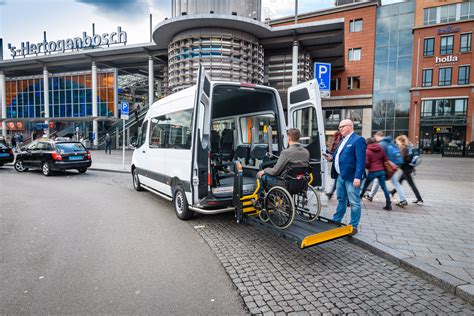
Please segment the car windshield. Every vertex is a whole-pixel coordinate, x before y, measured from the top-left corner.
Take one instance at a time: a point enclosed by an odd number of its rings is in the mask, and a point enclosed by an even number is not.
[[[56,144],[56,146],[59,152],[62,153],[70,153],[74,152],[85,151],[85,149],[81,143],[59,143],[61,144]]]

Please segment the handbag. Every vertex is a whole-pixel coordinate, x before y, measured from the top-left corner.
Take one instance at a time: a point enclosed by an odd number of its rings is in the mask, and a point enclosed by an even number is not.
[[[397,170],[398,168],[395,164],[388,160],[387,160],[383,163],[386,175],[386,180],[390,180]]]

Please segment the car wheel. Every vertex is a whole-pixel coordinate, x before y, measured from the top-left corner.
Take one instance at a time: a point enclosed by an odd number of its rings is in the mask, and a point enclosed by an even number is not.
[[[187,220],[192,218],[194,214],[194,212],[190,210],[188,204],[185,193],[182,187],[178,186],[176,188],[173,200],[176,216],[182,220]]]
[[[42,167],[42,171],[45,176],[49,176],[53,173],[52,172],[50,168],[50,166],[48,162],[43,162]]]
[[[14,169],[18,172],[24,172],[28,170],[28,168],[25,168],[22,161],[21,160],[17,160],[14,164]]]
[[[133,186],[136,191],[142,191],[144,190],[139,180],[138,173],[137,168],[133,169],[132,174]]]
[[[80,168],[79,170],[78,168],[78,172],[81,174],[86,172],[87,170],[87,168]]]

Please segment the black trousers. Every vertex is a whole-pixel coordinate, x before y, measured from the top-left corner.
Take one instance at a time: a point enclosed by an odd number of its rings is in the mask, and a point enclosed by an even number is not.
[[[414,168],[410,166],[411,167],[402,168],[404,167],[401,168],[403,173],[402,174],[399,180],[402,185],[402,183],[405,179],[406,180],[413,191],[415,195],[417,200],[422,200],[422,198],[416,185],[413,179],[412,175]]]

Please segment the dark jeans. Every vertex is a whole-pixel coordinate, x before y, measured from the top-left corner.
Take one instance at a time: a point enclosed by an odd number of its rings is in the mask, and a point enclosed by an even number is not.
[[[422,200],[422,198],[417,188],[413,179],[412,174],[414,169],[413,167],[409,167],[403,168],[402,166],[402,172],[403,172],[399,180],[400,184],[401,183],[405,180],[407,181],[409,185],[412,189],[418,201]]]
[[[265,174],[261,177],[260,182],[260,189],[258,193],[262,192],[262,190],[268,191],[268,190],[276,184],[277,180],[278,179],[274,176],[272,176]]]
[[[112,144],[110,143],[108,144],[106,144],[105,147],[105,151],[106,155],[108,150],[109,154],[111,154],[111,150]]]
[[[384,193],[385,199],[386,199],[386,203],[389,204],[391,203],[390,198],[389,192],[386,185],[385,180],[386,175],[384,170],[380,170],[382,171],[369,172],[367,178],[364,183],[363,188],[361,192],[361,196],[363,196],[371,182],[375,179],[378,179]]]

